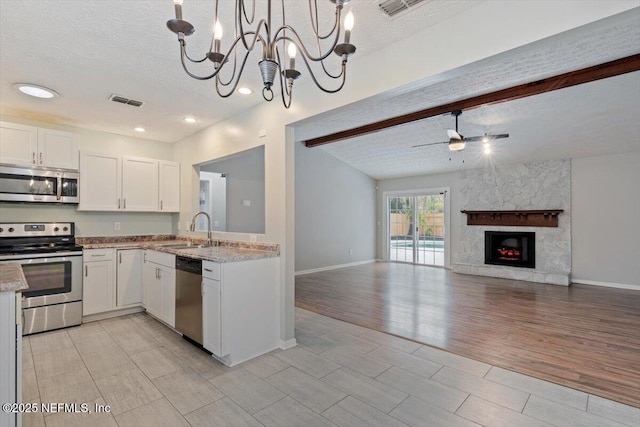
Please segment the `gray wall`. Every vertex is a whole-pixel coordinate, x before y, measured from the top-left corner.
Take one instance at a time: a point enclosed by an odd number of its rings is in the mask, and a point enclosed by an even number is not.
[[[296,250],[295,267],[296,272],[375,259],[376,228],[375,223],[375,181],[370,177],[352,168],[343,162],[319,149],[308,149],[301,143],[296,143],[295,152],[295,246]]]
[[[226,159],[217,160],[213,163],[199,166],[201,171],[221,173],[225,173],[227,186],[226,193],[227,212],[226,223],[226,231],[234,232],[265,234],[265,168],[264,145],[243,152]],[[250,206],[243,206],[243,200],[250,200]]]
[[[572,181],[571,197],[573,214],[572,221],[573,270],[573,280],[581,282],[596,282],[634,285],[640,288],[640,151],[626,154],[573,159],[571,171]]]
[[[44,204],[26,204],[0,203],[0,222],[46,222],[57,221],[76,222],[76,236],[168,234],[172,233],[172,214],[164,213],[85,212],[77,212],[75,206],[63,206]],[[10,122],[71,132],[76,134],[80,150],[121,155],[130,155],[165,160],[172,160],[172,148],[171,144],[107,133],[42,122],[9,116],[0,116],[0,120]],[[120,222],[122,228],[118,231],[114,230],[114,222]]]

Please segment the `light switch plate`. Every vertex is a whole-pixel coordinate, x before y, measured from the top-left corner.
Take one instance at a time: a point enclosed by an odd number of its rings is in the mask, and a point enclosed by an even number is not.
[[[114,225],[114,230],[117,231],[121,230],[121,223],[119,222],[115,222],[113,223]]]

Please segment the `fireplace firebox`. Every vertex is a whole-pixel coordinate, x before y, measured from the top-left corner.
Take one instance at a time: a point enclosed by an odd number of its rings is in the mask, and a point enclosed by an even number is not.
[[[485,231],[485,264],[531,268],[535,268],[535,232],[514,232],[492,231]]]

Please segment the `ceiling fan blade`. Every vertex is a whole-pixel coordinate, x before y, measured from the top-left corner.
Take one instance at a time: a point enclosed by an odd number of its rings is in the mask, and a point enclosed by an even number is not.
[[[447,132],[448,137],[451,139],[458,139],[460,140],[464,138],[456,131],[452,129],[448,129]]]
[[[447,144],[450,142],[448,141],[442,141],[444,142],[439,142],[431,143],[416,145],[412,146],[412,148],[416,148],[421,147],[435,145],[443,144]]]
[[[489,141],[499,139],[508,138],[510,134],[485,134],[487,135],[469,137],[464,140],[468,142],[481,141],[486,138]]]

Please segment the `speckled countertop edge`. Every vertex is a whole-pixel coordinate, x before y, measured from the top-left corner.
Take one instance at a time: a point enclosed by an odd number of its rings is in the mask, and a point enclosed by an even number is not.
[[[191,238],[186,236],[164,235],[148,235],[144,236],[112,236],[82,237],[76,238],[76,243],[80,245],[85,249],[124,249],[133,248],[151,249],[162,252],[199,259],[222,263],[261,259],[276,257],[280,255],[279,244],[223,240],[213,240],[217,246],[205,248],[174,249],[161,246],[173,243],[177,244],[191,242],[195,245],[206,243],[205,239]]]
[[[5,263],[0,263],[0,292],[13,292],[28,289],[28,285],[20,264],[12,262]]]

